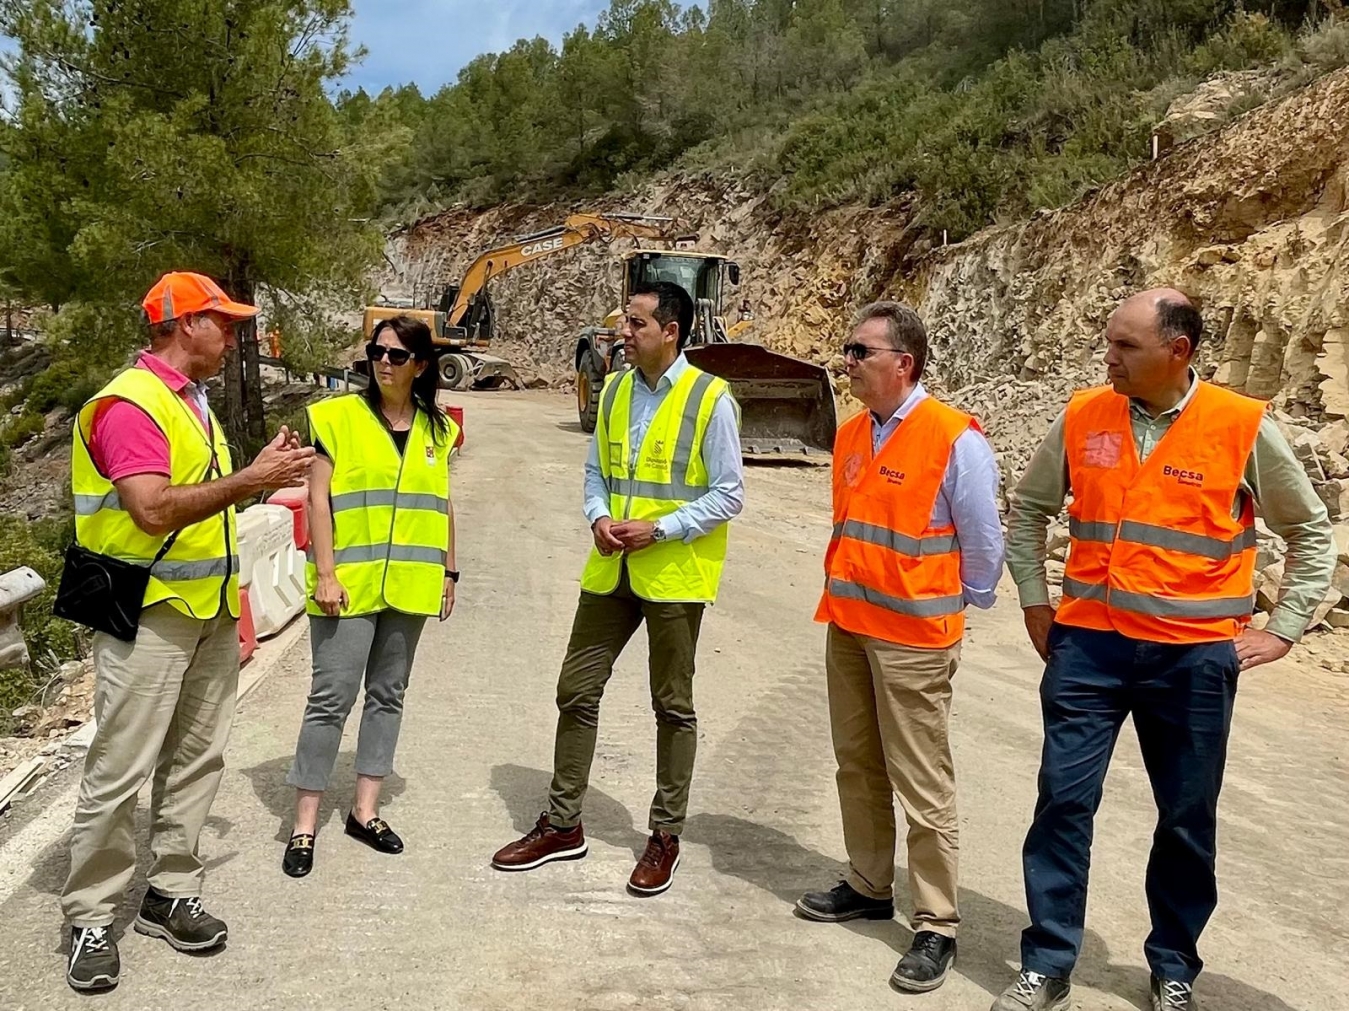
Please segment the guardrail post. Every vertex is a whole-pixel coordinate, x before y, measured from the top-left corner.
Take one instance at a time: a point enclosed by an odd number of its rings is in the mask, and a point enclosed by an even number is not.
[[[35,597],[45,589],[46,583],[35,571],[27,567],[21,567],[0,575],[0,667],[20,666],[28,662],[28,651],[22,635],[20,623],[22,605]]]

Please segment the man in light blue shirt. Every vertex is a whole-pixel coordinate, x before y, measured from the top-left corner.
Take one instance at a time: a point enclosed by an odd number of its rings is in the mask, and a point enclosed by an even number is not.
[[[634,370],[607,383],[601,398],[601,417],[586,463],[584,507],[598,553],[588,564],[557,691],[559,716],[548,810],[529,834],[497,851],[491,864],[501,871],[526,871],[555,860],[579,859],[588,852],[580,817],[594,754],[601,697],[616,660],[640,625],[647,625],[652,706],[656,719],[656,789],[648,817],[651,837],[627,884],[632,893],[650,897],[666,890],[679,863],[679,837],[685,821],[698,739],[692,689],[697,643],[704,609],[715,597],[725,549],[725,524],[740,512],[745,496],[738,409],[726,383],[693,367],[681,352],[692,327],[695,306],[689,294],[675,283],[661,282],[636,289],[626,310],[624,351]],[[635,501],[641,512],[656,519],[628,518]]]

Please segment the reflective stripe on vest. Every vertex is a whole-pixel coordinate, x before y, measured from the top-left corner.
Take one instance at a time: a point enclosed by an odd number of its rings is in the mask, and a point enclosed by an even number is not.
[[[964,595],[959,573],[959,543],[954,526],[931,527],[931,518],[955,441],[975,423],[972,418],[929,397],[917,404],[876,456],[872,451],[872,418],[865,410],[839,428],[833,461],[834,529],[825,560],[826,581],[815,619],[832,623],[849,632],[921,648],[943,648],[956,643],[963,634]]]
[[[308,409],[311,433],[326,449],[334,465],[328,500],[332,514],[335,575],[347,594],[348,606],[340,616],[351,617],[392,608],[409,614],[439,614],[448,555],[449,455],[457,434],[457,425],[447,417],[447,433],[437,440],[427,416],[417,409],[403,452],[399,452],[388,429],[361,395],[352,394],[321,401]],[[306,566],[309,614],[323,614],[313,597],[319,579],[312,543]]]
[[[169,447],[170,485],[200,484],[232,473],[230,454],[219,421],[208,413],[209,432],[186,402],[149,369],[131,368],[119,374],[79,410],[74,424],[71,475],[78,543],[88,550],[151,568],[143,607],[165,602],[187,616],[205,620],[219,615],[222,602],[231,618],[239,615],[239,564],[234,507],[179,530],[163,559],[153,562],[168,538],[143,532],[126,511],[114,486],[97,468],[88,449],[96,419],[105,406],[115,400],[127,401],[142,410],[164,435]]]
[[[657,520],[705,494],[709,488],[707,468],[702,458],[702,440],[718,399],[731,394],[725,381],[689,366],[667,392],[655,412],[639,447],[631,446],[630,412],[637,369],[609,376],[603,389],[595,436],[601,469],[610,493],[610,516],[616,521],[627,519]],[[729,524],[722,524],[710,533],[686,544],[682,540],[658,542],[631,555],[619,553],[605,557],[592,548],[581,582],[584,591],[606,595],[615,591],[626,563],[633,592],[648,601],[715,601],[724,562]]]
[[[1265,411],[1262,403],[1200,381],[1191,402],[1182,410],[1146,461],[1139,462],[1127,399],[1106,386],[1076,394],[1065,413],[1064,434],[1073,499],[1069,509],[1070,548],[1063,581],[1064,598],[1056,619],[1066,625],[1113,630],[1139,640],[1176,643],[1214,641],[1235,637],[1252,613],[1256,539],[1253,504],[1242,491],[1243,475]]]

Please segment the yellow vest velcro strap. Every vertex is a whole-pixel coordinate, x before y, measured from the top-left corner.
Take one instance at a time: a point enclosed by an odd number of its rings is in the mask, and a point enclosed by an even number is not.
[[[964,607],[963,595],[959,595],[914,599],[904,599],[882,593],[874,589],[853,582],[832,578],[829,582],[829,593],[836,597],[858,600],[895,613],[919,618],[936,617],[961,613]]]
[[[444,566],[447,555],[446,551],[428,547],[401,545],[361,545],[342,548],[334,550],[334,563],[338,565],[379,561],[427,563]],[[309,554],[309,560],[313,561],[312,550]]]
[[[1103,584],[1087,583],[1065,577],[1062,585],[1065,596],[1106,602],[1110,607],[1161,617],[1207,619],[1232,617],[1240,618],[1250,613],[1254,599],[1249,596],[1203,599],[1172,599],[1108,588]]]
[[[151,567],[151,574],[164,582],[185,581],[213,578],[224,578],[228,575],[239,571],[239,556],[232,556],[196,561],[168,561],[162,560]]]
[[[74,511],[77,516],[92,516],[101,509],[124,511],[118,493],[114,490],[102,495],[90,494],[74,494]]]
[[[913,557],[950,553],[959,549],[958,537],[953,534],[917,538],[880,526],[853,520],[848,520],[834,527],[834,538],[847,538],[887,548],[899,554]]]
[[[347,492],[331,496],[332,509],[334,513],[346,510],[392,506],[398,509],[422,509],[444,513],[448,510],[449,501],[447,497],[423,493],[412,493],[381,489]]]

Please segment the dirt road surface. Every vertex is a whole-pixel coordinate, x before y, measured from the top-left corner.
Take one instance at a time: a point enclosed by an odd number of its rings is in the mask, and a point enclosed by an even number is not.
[[[791,906],[802,890],[832,886],[844,861],[826,716],[822,628],[811,621],[829,525],[827,472],[797,467],[752,467],[745,516],[735,525],[721,599],[704,622],[696,694],[700,725],[698,765],[681,869],[671,892],[652,900],[629,898],[623,886],[642,845],[653,778],[654,731],[645,684],[645,641],[639,632],[609,686],[585,822],[592,849],[587,859],[508,876],[487,867],[492,851],[529,828],[545,804],[555,716],[553,693],[589,537],[578,505],[585,444],[570,401],[552,393],[467,395],[467,447],[456,468],[462,582],[456,615],[423,636],[384,814],[409,845],[401,857],[380,856],[340,834],[353,776],[355,719],[350,723],[322,819],[314,874],[294,882],[279,871],[292,797],[284,783],[308,686],[308,640],[303,636],[240,708],[227,773],[202,843],[209,870],[207,905],[231,924],[229,947],[212,957],[188,957],[128,930],[122,940],[123,980],[116,993],[96,999],[76,997],[63,983],[64,936],[55,899],[68,868],[67,811],[29,828],[27,864],[0,889],[0,1008],[465,1009],[887,1009],[984,1011],[1013,974],[1025,914],[1018,853],[1032,809],[1040,733],[1037,693],[1040,666],[1024,639],[1010,584],[993,612],[974,612],[956,689],[955,744],[960,787],[964,927],[954,976],[933,995],[899,996],[886,982],[909,937],[901,922],[827,926],[795,919]],[[1196,991],[1211,1011],[1333,1011],[1348,1008],[1349,790],[1345,766],[1349,724],[1347,680],[1286,661],[1244,677],[1230,751],[1220,842],[1221,903],[1202,943],[1208,966]],[[1097,829],[1086,944],[1075,978],[1076,1007],[1085,1011],[1146,1008],[1144,868],[1155,812],[1131,730],[1118,747]],[[128,923],[145,883],[139,874],[119,923]],[[68,806],[76,770],[50,790]],[[145,804],[138,819],[145,851]]]

